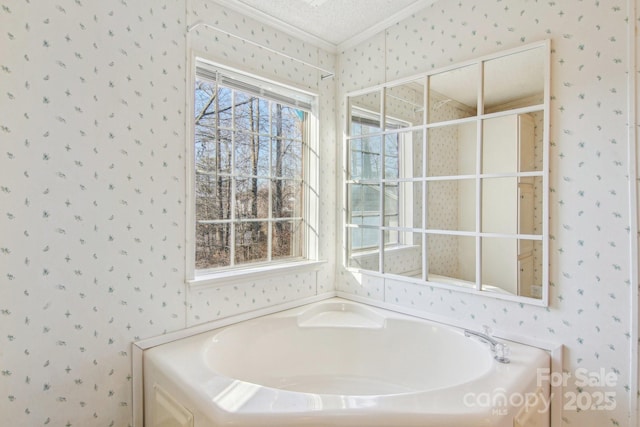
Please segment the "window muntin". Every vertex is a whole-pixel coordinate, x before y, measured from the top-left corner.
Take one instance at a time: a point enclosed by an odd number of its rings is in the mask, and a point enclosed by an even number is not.
[[[230,76],[197,63],[194,93],[194,212],[195,220],[194,259],[196,276],[225,269],[250,266],[267,262],[306,259],[305,223],[304,218],[307,199],[304,183],[308,145],[311,99],[296,95],[289,89],[280,93],[270,84],[261,88],[255,78],[242,79],[235,75]]]

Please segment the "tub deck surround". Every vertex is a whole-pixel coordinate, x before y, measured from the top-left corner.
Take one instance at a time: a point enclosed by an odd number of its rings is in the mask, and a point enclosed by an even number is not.
[[[494,360],[487,345],[464,335],[462,331],[413,317],[337,298],[323,301],[221,328],[152,348],[144,352],[145,426],[151,427],[162,410],[156,397],[170,395],[180,410],[193,415],[195,426],[227,425],[232,426],[441,426],[479,426],[512,427],[519,408],[517,402],[498,407],[486,404],[486,398],[518,396],[539,392],[537,369],[550,369],[549,355],[542,350],[509,342],[511,364],[501,364]],[[548,400],[548,386],[542,386],[542,392]],[[548,425],[548,412],[544,422]]]

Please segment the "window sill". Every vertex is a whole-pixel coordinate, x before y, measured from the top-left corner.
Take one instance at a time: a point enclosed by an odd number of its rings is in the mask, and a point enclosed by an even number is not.
[[[322,261],[303,261],[266,265],[262,265],[258,267],[226,271],[204,275],[187,281],[188,284],[191,289],[200,289],[230,285],[253,280],[259,280],[283,275],[284,274],[301,273],[320,270],[321,266],[328,261],[320,260]]]
[[[397,253],[417,249],[420,247],[417,245],[395,245],[391,247],[385,247],[384,250],[385,253]],[[372,250],[365,250],[357,252],[353,252],[351,256],[354,259],[363,259],[367,257],[375,257],[379,256],[379,251],[376,249]]]

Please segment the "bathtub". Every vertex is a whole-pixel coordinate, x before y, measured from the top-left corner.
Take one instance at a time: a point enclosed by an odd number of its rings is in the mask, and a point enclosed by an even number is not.
[[[543,350],[508,342],[510,363],[501,363],[495,360],[487,344],[473,337],[466,337],[461,330],[409,316],[337,298],[333,298],[301,307],[246,321],[154,347],[143,352],[144,411],[145,427],[284,426],[374,426],[397,427],[407,426],[470,427],[549,427],[549,387],[539,381],[539,370],[550,370],[549,355]]]

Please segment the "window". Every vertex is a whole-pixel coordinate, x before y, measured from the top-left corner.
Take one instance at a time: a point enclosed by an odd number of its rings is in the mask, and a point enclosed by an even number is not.
[[[380,119],[378,114],[361,109],[353,108],[351,119],[351,132],[361,137],[350,140],[349,167],[352,183],[349,188],[350,223],[359,227],[351,229],[351,248],[356,251],[378,249],[379,229],[380,224],[397,227],[404,222],[401,213],[404,208],[400,203],[400,184],[399,179],[405,166],[401,161],[401,152],[411,153],[412,145],[406,142],[407,135],[396,133],[381,135]],[[397,245],[403,243],[401,239],[402,235],[396,232],[391,232],[384,235],[384,245]],[[387,117],[387,128],[398,129],[410,126],[408,123]],[[385,207],[381,209],[381,195],[383,195],[382,203]]]
[[[193,161],[194,171],[193,205],[195,219],[194,258],[196,276],[221,270],[251,266],[278,261],[299,261],[307,258],[306,220],[308,192],[305,186],[305,176],[308,172],[309,146],[312,96],[236,73],[197,60],[194,93]]]

